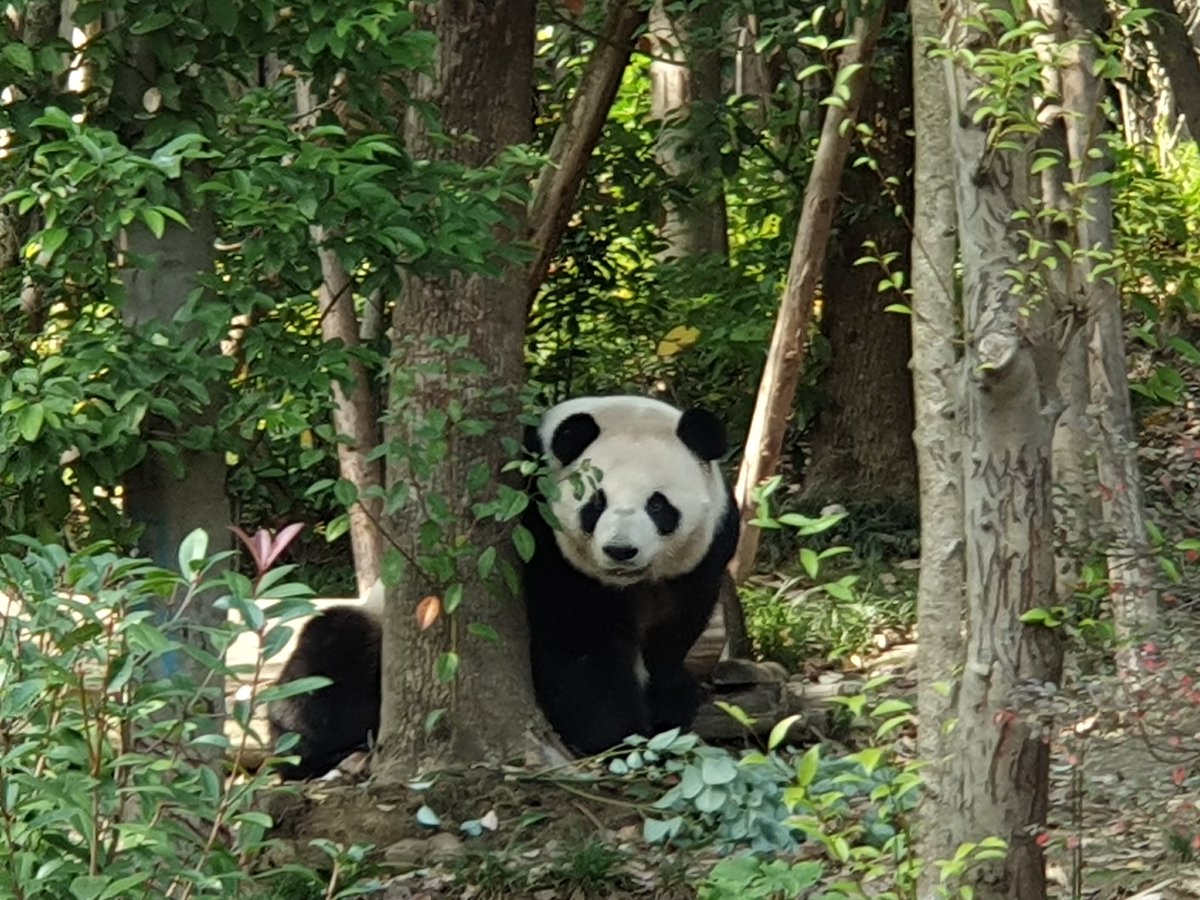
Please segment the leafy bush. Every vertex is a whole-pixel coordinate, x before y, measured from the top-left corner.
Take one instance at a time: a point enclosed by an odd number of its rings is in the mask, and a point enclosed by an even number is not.
[[[204,559],[205,540],[199,531],[180,548],[181,574],[114,554],[110,545],[95,545],[77,553],[16,538],[28,549],[24,556],[0,555],[0,782],[0,895],[26,900],[233,896],[252,887],[251,862],[266,846],[271,819],[259,809],[270,775],[269,767],[252,776],[239,769],[251,739],[251,716],[255,703],[316,687],[320,678],[269,689],[261,686],[262,660],[280,651],[290,635],[286,622],[311,610],[307,588],[286,581],[289,567],[261,573],[255,582],[236,572],[217,573],[230,554]],[[223,662],[226,648],[247,629],[256,635],[263,652],[251,673],[236,673]],[[225,679],[236,674],[251,675],[251,696],[233,701],[229,713],[243,733],[235,743],[222,731]],[[207,603],[235,612],[235,620],[212,628],[183,630],[188,608]],[[258,600],[274,600],[262,610]]]

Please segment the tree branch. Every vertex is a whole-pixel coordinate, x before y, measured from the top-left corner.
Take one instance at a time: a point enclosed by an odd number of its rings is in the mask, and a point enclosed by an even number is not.
[[[574,207],[574,202],[591,154],[599,138],[632,51],[634,36],[646,21],[647,12],[638,0],[612,0],[604,26],[569,106],[551,144],[549,161],[534,186],[529,218],[531,240],[537,248],[537,255],[528,272],[526,310],[530,308],[547,271]]]

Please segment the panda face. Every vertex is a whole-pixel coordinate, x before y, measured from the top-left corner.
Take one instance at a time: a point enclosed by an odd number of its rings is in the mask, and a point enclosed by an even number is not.
[[[560,550],[575,569],[606,584],[619,587],[670,579],[690,572],[705,557],[728,498],[724,481],[714,460],[724,449],[723,427],[712,415],[695,411],[685,413],[658,401],[634,397],[571,400],[548,412],[539,435],[551,453],[560,491],[551,504],[562,529],[555,533]],[[691,431],[697,425],[696,415],[701,424],[720,433],[719,440],[697,441]]]

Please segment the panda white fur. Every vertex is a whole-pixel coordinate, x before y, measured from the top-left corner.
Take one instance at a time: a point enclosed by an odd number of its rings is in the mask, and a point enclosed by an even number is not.
[[[315,691],[273,702],[268,707],[268,721],[272,747],[287,733],[297,733],[300,742],[287,753],[301,757],[297,764],[280,766],[279,771],[284,779],[307,779],[325,774],[356,750],[366,749],[379,732],[381,696],[381,619],[384,595],[382,583],[377,581],[362,606],[330,606],[304,624],[295,647],[276,683],[283,684],[308,676],[326,676],[332,683]]]
[[[530,629],[532,670],[538,701],[566,745],[588,755],[612,747],[626,737],[690,725],[701,697],[698,685],[683,665],[686,655],[707,624],[715,606],[723,573],[738,544],[739,515],[718,463],[726,450],[725,426],[713,413],[696,409],[683,411],[655,399],[632,396],[576,398],[552,407],[526,438],[531,452],[545,453],[557,496],[538,496],[522,520],[535,536],[534,555],[524,568],[524,594]],[[560,527],[553,529],[538,507],[547,506]]]

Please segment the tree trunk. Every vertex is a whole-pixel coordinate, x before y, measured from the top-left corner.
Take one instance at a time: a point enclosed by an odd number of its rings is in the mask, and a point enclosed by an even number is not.
[[[530,232],[538,254],[530,268],[527,307],[531,306],[545,276],[569,219],[592,152],[598,140],[619,87],[633,47],[634,37],[646,20],[647,13],[641,0],[612,0],[605,23],[567,110],[551,144],[548,163],[536,182],[530,208]]]
[[[509,264],[497,278],[457,273],[441,278],[409,278],[396,305],[393,324],[392,391],[385,422],[385,439],[393,447],[413,447],[415,461],[400,453],[388,457],[388,494],[408,490],[411,500],[386,519],[409,561],[397,585],[389,588],[383,638],[383,700],[380,741],[375,778],[392,784],[427,766],[508,760],[539,748],[536,734],[545,728],[534,699],[527,657],[528,639],[523,608],[516,599],[490,597],[476,572],[477,557],[459,560],[458,571],[427,580],[412,562],[430,554],[420,537],[435,521],[441,528],[440,544],[454,546],[453,528],[465,535],[472,518],[472,472],[484,472],[486,484],[494,484],[506,457],[500,438],[517,438],[527,278],[524,269]],[[415,156],[449,158],[473,167],[489,162],[502,147],[529,140],[533,82],[534,0],[502,0],[488,5],[443,0],[429,6],[439,43],[433,72],[419,79],[415,94],[440,110],[442,131],[455,138],[443,144],[430,133],[427,119],[413,111],[406,125],[406,142]],[[430,426],[460,403],[464,418],[497,423],[501,431],[477,435],[448,427],[446,452],[429,459]],[[458,610],[421,632],[415,614],[420,600],[455,579],[464,587]],[[507,528],[480,521],[468,536],[474,547],[502,547]],[[499,644],[476,637],[481,627],[495,631]],[[459,660],[456,677],[447,678],[449,653]],[[446,346],[454,339],[465,340],[465,347]]]
[[[202,529],[208,534],[208,554],[231,549],[233,512],[226,490],[227,467],[223,450],[181,450],[182,475],[151,446],[144,458],[124,479],[125,514],[145,527],[140,542],[142,550],[159,566],[176,569],[180,542],[193,530]],[[152,322],[171,323],[197,285],[198,277],[215,271],[215,223],[211,210],[200,206],[182,209],[189,227],[168,222],[161,238],[156,238],[142,226],[131,227],[122,232],[118,248],[126,266],[122,272],[126,295],[122,311],[123,320],[133,329]],[[155,82],[156,64],[146,38],[127,37],[128,59],[119,67],[113,90],[114,104],[125,112],[141,111],[145,89]],[[182,622],[183,639],[203,646],[205,629],[225,623],[227,613],[209,602],[193,603]],[[215,425],[221,401],[215,398],[204,412],[171,428],[211,427]],[[198,681],[207,674],[181,654],[164,656],[162,667],[167,673],[186,666]],[[132,147],[141,130],[132,114],[122,139]]]
[[[359,358],[351,356],[347,362],[352,381],[347,387],[335,382],[332,389],[334,430],[342,439],[336,443],[340,477],[354,485],[358,499],[348,510],[350,537],[359,597],[365,597],[380,576],[385,542],[378,526],[383,508],[382,500],[370,494],[384,483],[382,460],[367,458],[380,442],[378,404],[367,369]],[[312,225],[309,230],[319,258],[322,275],[319,300],[322,339],[327,343],[337,341],[349,350],[359,345],[360,325],[354,307],[354,282],[335,250],[329,244],[330,237],[322,225]],[[295,86],[297,110],[303,118],[311,114],[315,106],[309,85],[299,80]]]
[[[1190,137],[1194,140],[1200,139],[1200,63],[1186,27],[1173,0],[1146,0],[1146,6],[1156,11],[1146,21],[1155,56],[1165,71],[1176,110],[1184,120]]]
[[[666,246],[663,258],[684,258],[698,254],[728,254],[726,209],[719,155],[721,141],[714,110],[721,101],[720,4],[710,2],[687,14],[668,15],[663,0],[655,0],[650,12],[649,29],[656,57],[651,62],[651,117],[662,123],[655,154],[667,177],[664,224],[660,233]]]
[[[1030,147],[997,149],[989,143],[990,119],[976,116],[974,92],[983,85],[978,74],[958,64],[953,69],[952,129],[962,267],[966,345],[964,486],[967,629],[965,661],[958,696],[955,735],[957,770],[953,783],[959,796],[942,797],[944,808],[953,810],[952,829],[954,844],[996,835],[1009,842],[1006,859],[982,863],[967,875],[978,899],[1045,897],[1044,857],[1036,839],[1047,813],[1049,745],[1038,722],[1031,720],[1018,692],[1030,683],[1057,684],[1062,674],[1062,647],[1055,631],[1037,624],[1023,624],[1022,615],[1052,599],[1055,583],[1051,482],[1052,435],[1060,405],[1057,395],[1058,342],[1064,330],[1059,310],[1046,299],[1029,307],[1012,274],[1023,245],[1013,215],[1030,203]],[[951,48],[974,54],[987,47],[993,36],[970,26],[974,5],[956,3],[950,10]]]
[[[821,327],[833,352],[819,383],[820,400],[804,482],[804,496],[808,501],[881,503],[910,507],[916,500],[916,460],[912,434],[914,422],[910,354],[910,317],[885,311],[886,305],[905,302],[900,290],[879,291],[879,283],[891,273],[909,272],[909,227],[895,206],[911,211],[913,148],[908,114],[912,104],[912,79],[907,57],[892,51],[885,62],[877,51],[876,66],[884,75],[869,82],[860,119],[870,124],[873,133],[866,151],[876,165],[849,167],[842,178],[842,225],[827,257]],[[879,263],[855,264],[864,255],[880,258],[893,253],[897,255],[883,266]],[[888,13],[900,15],[905,3],[892,0]]]
[[[176,569],[180,543],[196,528],[207,532],[209,555],[230,549],[233,513],[226,489],[227,467],[223,451],[182,449],[178,452],[183,474],[151,446],[142,461],[124,476],[124,509],[129,518],[143,526],[140,549],[160,567]],[[122,236],[121,253],[148,261],[143,268],[125,269],[124,278],[127,298],[121,312],[126,323],[134,328],[153,322],[170,323],[195,288],[197,276],[213,271],[215,229],[210,211],[202,209],[185,210],[190,227],[169,223],[160,240],[141,227],[128,229]],[[228,614],[210,602],[197,602],[188,609],[179,637],[186,642],[206,646],[205,630],[223,624]],[[203,414],[168,428],[213,427],[216,423],[220,400],[214,400]],[[206,674],[198,664],[175,652],[162,659],[165,674],[187,665],[198,681]]]
[[[962,400],[959,385],[960,309],[953,276],[957,252],[953,166],[946,63],[929,55],[929,42],[941,38],[941,15],[937,0],[911,0],[912,27],[914,139],[914,230],[911,255],[913,392],[916,411],[914,441],[919,469],[921,539],[921,564],[918,588],[918,735],[924,790],[918,812],[917,853],[925,861],[953,858],[956,847],[945,805],[953,798],[951,736],[946,726],[954,718],[955,686],[963,653],[962,625],[965,602],[964,516],[962,486]],[[922,873],[920,897],[934,897],[939,883],[937,868],[928,864]]]
[[[370,378],[361,360],[351,356],[347,362],[353,382],[347,386],[335,382],[332,389],[334,428],[339,437],[349,439],[349,444],[339,438],[337,449],[340,476],[355,486],[358,498],[348,511],[350,536],[359,597],[364,597],[380,577],[384,543],[378,524],[382,513],[382,500],[370,494],[383,483],[383,462],[368,456],[380,443],[377,405]],[[322,226],[315,225],[310,228],[320,261],[323,279],[319,294],[322,337],[325,342],[340,341],[348,350],[359,344],[359,323],[353,306],[353,282],[337,254],[323,243],[328,239]]]
[[[852,42],[840,53],[839,78],[849,93],[844,103],[829,105],[806,191],[784,292],[760,386],[735,492],[743,523],[738,550],[730,569],[738,581],[751,574],[760,536],[758,529],[748,524],[756,512],[751,495],[752,489],[775,473],[803,362],[815,293],[829,239],[843,168],[852,138],[854,122],[882,18],[882,4],[878,4],[853,21]],[[844,74],[851,65],[856,67],[848,77]]]
[[[1124,647],[1117,660],[1127,672],[1136,667],[1140,642],[1157,629],[1158,605],[1156,571],[1146,531],[1144,496],[1137,459],[1137,446],[1129,393],[1120,292],[1113,274],[1097,268],[1114,258],[1112,186],[1107,180],[1094,181],[1093,176],[1114,167],[1103,136],[1108,124],[1102,108],[1104,84],[1095,74],[1097,53],[1094,39],[1104,26],[1106,11],[1103,0],[1063,0],[1062,15],[1073,55],[1062,76],[1064,118],[1073,184],[1072,196],[1078,205],[1075,217],[1076,279],[1082,292],[1079,304],[1089,313],[1087,353],[1091,406],[1100,435],[1095,444],[1103,526],[1116,632]],[[1198,71],[1194,51],[1191,55],[1192,70]]]

